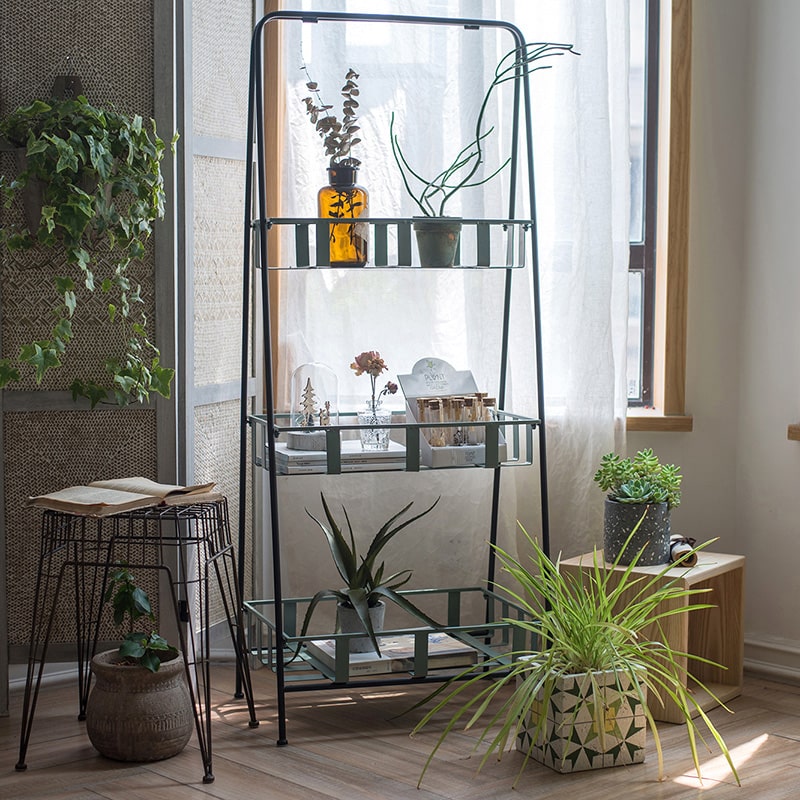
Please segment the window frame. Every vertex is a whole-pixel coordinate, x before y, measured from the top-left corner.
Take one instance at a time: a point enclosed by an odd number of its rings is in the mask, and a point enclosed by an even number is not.
[[[640,343],[640,353],[639,396],[628,400],[629,408],[653,406],[655,297],[656,259],[656,229],[658,218],[658,166],[659,104],[660,12],[661,0],[645,0],[645,72],[643,147],[642,240],[630,242],[629,272],[641,274],[642,296],[642,309]]]
[[[630,407],[627,416],[627,431],[692,431],[693,419],[686,412],[686,347],[688,280],[690,133],[691,103],[691,34],[692,0],[663,0],[660,17],[662,33],[659,76],[662,89],[660,100],[660,130],[663,135],[659,138],[659,184],[657,209],[659,213],[656,241],[656,274],[654,320],[653,387],[653,408]]]

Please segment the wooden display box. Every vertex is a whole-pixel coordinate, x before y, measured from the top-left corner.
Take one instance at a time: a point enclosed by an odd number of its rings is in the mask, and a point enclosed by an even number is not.
[[[675,650],[709,659],[727,668],[722,669],[694,660],[687,665],[690,673],[703,684],[723,703],[741,694],[743,678],[743,594],[745,557],[741,556],[701,551],[698,555],[698,563],[693,567],[675,567],[668,572],[663,581],[679,578],[679,583],[683,588],[710,589],[707,593],[684,599],[684,604],[711,603],[714,607],[668,617],[660,621],[668,643]],[[650,703],[654,718],[658,721],[677,723],[683,722],[684,718],[672,700],[665,698],[663,707],[659,702]],[[562,561],[560,566],[563,571],[578,576],[593,565],[594,554],[590,553]],[[709,693],[695,686],[692,692],[705,712],[717,704]],[[634,575],[656,575],[663,570],[664,565],[634,568]],[[617,567],[615,571],[621,574],[625,568]],[[602,559],[602,551],[598,551],[598,558]]]

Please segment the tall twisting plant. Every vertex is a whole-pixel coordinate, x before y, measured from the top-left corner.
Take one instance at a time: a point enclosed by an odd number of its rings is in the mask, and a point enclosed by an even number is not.
[[[536,63],[543,59],[570,53],[577,55],[573,45],[545,43],[528,43],[507,53],[499,62],[495,70],[494,77],[485,94],[475,123],[473,139],[459,151],[449,165],[433,177],[425,177],[410,165],[401,147],[395,128],[395,116],[392,112],[390,123],[390,137],[393,154],[401,174],[405,189],[424,216],[443,216],[447,202],[461,189],[482,185],[502,171],[511,162],[509,157],[488,176],[478,177],[478,171],[485,159],[484,141],[494,131],[494,126],[486,128],[486,113],[494,90],[503,83],[552,65]]]

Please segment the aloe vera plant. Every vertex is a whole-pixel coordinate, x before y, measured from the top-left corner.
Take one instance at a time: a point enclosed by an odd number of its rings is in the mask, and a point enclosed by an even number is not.
[[[412,501],[382,525],[372,540],[364,556],[360,554],[347,511],[342,507],[349,535],[344,535],[321,492],[321,498],[327,525],[306,509],[306,513],[313,519],[325,534],[335,566],[345,585],[342,589],[326,589],[318,591],[311,600],[305,614],[300,636],[305,636],[315,609],[322,599],[334,597],[341,603],[354,608],[376,652],[380,656],[380,648],[368,610],[385,598],[434,627],[442,627],[397,591],[410,580],[412,572],[408,569],[386,575],[385,562],[378,562],[381,551],[398,533],[433,510],[438,503],[440,498],[424,511],[398,524],[399,519],[412,507]]]
[[[598,674],[613,671],[628,678],[633,696],[641,705],[657,750],[659,780],[663,775],[662,745],[651,710],[661,695],[672,700],[683,715],[692,758],[698,777],[702,778],[698,752],[698,740],[705,743],[699,721],[723,753],[737,782],[739,777],[724,739],[687,686],[689,678],[702,689],[709,690],[690,676],[684,661],[714,664],[707,659],[672,649],[660,626],[664,619],[711,606],[694,599],[709,589],[683,588],[669,573],[672,563],[653,575],[634,574],[638,555],[619,571],[619,560],[609,567],[596,552],[592,564],[582,578],[560,571],[559,560],[552,561],[522,528],[533,553],[524,561],[495,546],[501,567],[521,588],[505,590],[529,615],[529,620],[507,619],[508,624],[521,627],[530,635],[538,648],[497,657],[467,669],[437,689],[414,708],[434,703],[412,731],[416,734],[443,713],[451,713],[423,767],[419,784],[447,736],[458,726],[468,729],[483,725],[476,747],[486,746],[479,768],[494,754],[499,758],[526,731],[530,742],[520,770],[521,774],[537,741],[541,741],[546,728],[545,713],[531,714],[533,708],[547,709],[559,677],[585,674],[595,697],[600,696]],[[595,703],[591,714],[602,737],[606,722],[603,704]],[[707,542],[691,550],[691,554],[711,544]]]

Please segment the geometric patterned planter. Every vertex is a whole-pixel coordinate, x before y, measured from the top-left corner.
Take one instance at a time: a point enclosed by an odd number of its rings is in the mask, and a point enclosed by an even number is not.
[[[517,750],[531,753],[532,758],[561,773],[640,763],[645,759],[646,720],[640,700],[631,686],[630,677],[610,671],[594,673],[600,692],[600,697],[596,699],[587,673],[561,677],[557,680],[546,711],[546,721],[536,743],[531,741],[542,709],[541,700],[535,702],[525,722],[525,728],[518,737]],[[599,717],[605,721],[604,731],[598,731],[595,716],[595,703],[602,702],[604,711]]]

